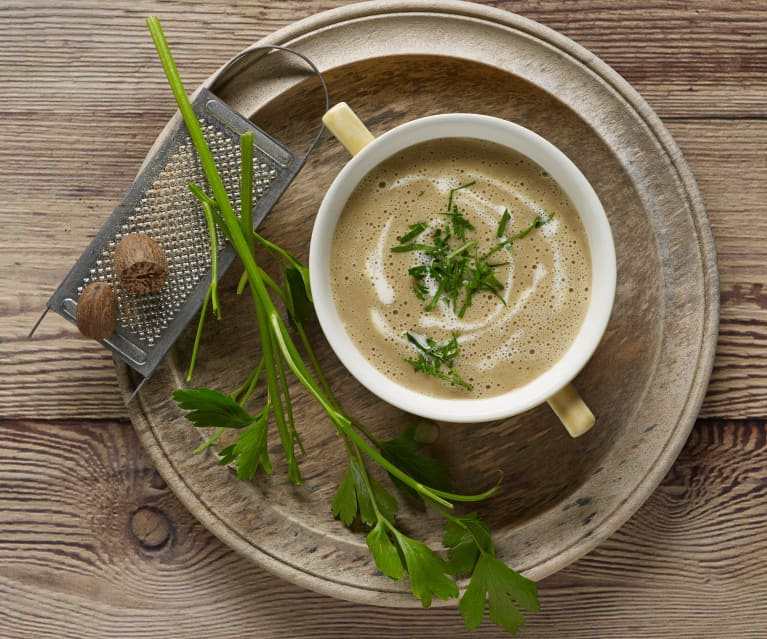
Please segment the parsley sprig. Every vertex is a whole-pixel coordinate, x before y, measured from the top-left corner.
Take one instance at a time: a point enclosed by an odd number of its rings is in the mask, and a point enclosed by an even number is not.
[[[407,331],[406,338],[418,351],[417,359],[406,358],[407,362],[411,364],[416,372],[422,372],[468,390],[472,390],[472,385],[463,380],[455,368],[455,360],[460,354],[460,346],[458,342],[458,335],[454,332],[450,340],[444,344],[440,345],[432,338],[420,339]]]
[[[453,493],[445,465],[423,452],[431,427],[415,423],[393,440],[382,441],[342,409],[326,381],[303,326],[314,314],[307,270],[293,255],[253,231],[246,186],[251,183],[252,136],[242,136],[242,150],[240,218],[236,216],[177,71],[158,19],[152,16],[147,21],[170,84],[206,176],[212,196],[199,185],[190,185],[208,221],[212,221],[234,248],[245,269],[237,291],[249,290],[261,340],[261,353],[255,365],[238,388],[228,394],[208,388],[177,389],[172,396],[194,426],[215,431],[195,453],[208,449],[225,433],[235,433],[234,441],[218,452],[219,463],[234,465],[239,479],[250,480],[260,471],[273,473],[268,444],[271,424],[275,425],[287,463],[287,476],[295,485],[302,482],[297,454],[305,454],[293,417],[287,374],[292,374],[323,408],[346,450],[349,462],[331,506],[332,514],[351,528],[361,526],[367,530],[366,540],[378,569],[392,579],[409,578],[411,591],[427,607],[434,597],[448,599],[458,596],[450,534],[446,531],[447,560],[429,546],[405,533],[397,524],[398,499],[368,471],[366,463],[373,462],[385,471],[399,489],[443,515],[451,527],[464,519],[451,514],[458,502],[480,502],[496,493],[498,484],[475,496]],[[483,553],[493,555],[489,532],[474,566],[460,565],[477,583],[484,596],[461,597],[460,609],[468,627],[475,627],[485,612],[485,592],[490,593],[496,580],[481,561]],[[192,376],[208,304],[212,303],[216,317],[222,314],[213,279],[200,316],[188,377]],[[284,276],[279,282],[259,267],[257,250],[270,252],[283,264]],[[497,586],[505,591],[513,587],[517,601],[526,588],[511,584]],[[250,410],[259,387],[260,409]],[[215,255],[215,233],[210,233],[211,252]],[[494,600],[488,595],[492,619]]]
[[[488,261],[492,256],[503,249],[510,249],[514,242],[525,237],[551,220],[554,215],[538,215],[528,227],[511,237],[505,237],[505,230],[510,218],[510,212],[506,208],[499,222],[496,235],[499,241],[483,254],[479,252],[476,240],[467,240],[466,232],[477,230],[461,211],[455,201],[455,194],[474,185],[473,181],[449,190],[447,208],[442,214],[447,217],[447,222],[437,227],[432,234],[430,242],[418,239],[429,228],[429,224],[423,221],[410,225],[408,232],[399,238],[399,244],[391,248],[392,253],[419,252],[424,262],[410,268],[408,272],[414,280],[414,291],[419,299],[426,300],[430,290],[426,282],[430,280],[437,286],[424,310],[428,312],[436,308],[439,302],[444,300],[460,319],[464,316],[477,293],[486,292],[498,298],[501,303],[505,303],[501,295],[503,285],[496,276],[498,268],[507,264]]]
[[[458,605],[468,629],[473,629],[481,625],[487,603],[490,619],[511,633],[515,633],[524,624],[524,617],[519,608],[532,612],[540,611],[536,584],[513,570],[495,557],[495,550],[490,533],[475,512],[460,518],[443,512],[448,521],[442,543],[448,548],[448,569],[454,574],[468,574],[472,577]]]
[[[443,300],[459,318],[463,318],[476,294],[484,292],[491,294],[505,305],[505,301],[502,295],[503,285],[497,276],[497,270],[509,262],[493,262],[489,259],[501,250],[510,250],[515,241],[522,239],[551,220],[554,214],[538,215],[528,227],[510,237],[506,237],[506,228],[512,216],[506,208],[499,221],[496,233],[497,242],[487,251],[480,253],[477,240],[466,238],[466,232],[476,230],[474,226],[462,213],[455,201],[455,194],[474,185],[475,180],[449,190],[447,209],[441,213],[448,219],[445,224],[437,226],[429,240],[421,237],[431,226],[423,220],[410,225],[407,232],[398,238],[399,244],[390,248],[393,253],[418,252],[422,262],[409,268],[408,272],[414,281],[413,290],[418,299],[428,302],[423,310],[430,312]],[[456,371],[454,361],[460,351],[455,332],[447,344],[440,346],[431,338],[426,338],[425,343],[408,332],[404,337],[420,351],[417,359],[405,358],[416,370],[472,391],[472,386],[464,381]]]

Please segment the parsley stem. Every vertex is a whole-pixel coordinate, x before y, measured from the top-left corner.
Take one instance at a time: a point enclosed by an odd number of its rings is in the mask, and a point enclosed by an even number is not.
[[[241,173],[240,184],[240,221],[243,232],[248,238],[253,230],[252,197],[253,169],[253,135],[252,131],[248,131],[240,136]]]
[[[476,180],[472,180],[472,181],[454,188],[450,190],[449,194],[447,210],[448,214],[452,208],[453,202],[454,192],[467,188],[476,184]]]
[[[206,294],[201,310],[194,342],[186,377],[187,382],[191,381],[194,371],[198,354],[207,308],[211,297],[211,289],[209,288]]]
[[[490,488],[481,493],[469,495],[458,494],[441,490],[434,488],[430,489],[433,493],[447,499],[454,501],[466,503],[477,502],[485,500],[497,493],[500,488],[501,479],[499,478],[498,482]]]
[[[278,376],[278,368],[281,363],[275,352],[276,338],[270,330],[270,319],[275,310],[254,263],[252,268],[248,269],[250,286],[253,293],[254,303],[258,320],[259,333],[262,337],[262,350],[265,361],[267,386],[268,393],[273,403],[275,421],[282,445],[285,453],[289,476],[296,484],[301,483],[296,463],[292,437],[287,423],[280,392],[281,388]]]
[[[352,443],[352,448],[359,464],[360,474],[366,487],[376,518],[378,522],[387,520],[382,514],[379,508],[375,492],[372,485],[363,459],[358,446]]]
[[[260,377],[264,366],[264,361],[262,357],[257,365],[250,373],[243,384],[236,390],[230,394],[230,397],[236,401],[241,405],[245,404],[253,393]]]
[[[230,222],[236,219],[235,215],[228,198],[224,185],[216,168],[214,159],[206,141],[199,122],[189,99],[186,93],[157,16],[150,16],[146,21],[170,86],[193,143],[200,157],[202,167],[213,192],[215,200],[220,208],[225,220]]]
[[[285,372],[285,366],[282,358],[278,358],[278,369],[279,377],[282,389],[282,397],[284,398],[285,412],[287,420],[287,424],[291,448],[294,441],[298,446],[304,456],[306,452],[297,434],[294,422],[291,397],[287,379]]]
[[[193,451],[194,456],[195,455],[199,454],[205,450],[218,440],[220,437],[227,429],[223,427],[217,429],[213,436],[206,440],[203,444]]]
[[[247,273],[254,303],[259,331],[262,336],[262,345],[268,393],[271,400],[275,419],[293,481],[299,479],[295,456],[283,409],[275,357],[273,337],[270,338],[270,316],[276,313],[255,259],[252,246],[243,232],[240,222],[235,214],[194,110],[185,91],[159,21],[156,16],[149,16],[147,23],[171,88],[211,189],[221,217],[222,228],[228,231],[228,238],[240,258]]]
[[[384,458],[378,451],[373,448],[353,429],[348,427],[351,425],[350,420],[344,417],[347,427],[348,434],[353,443],[358,446],[372,459],[387,472],[396,477],[426,498],[431,499],[444,506],[451,509],[455,506],[447,500],[451,499],[454,501],[475,501],[472,499],[464,499],[465,496],[456,496],[462,499],[457,499],[449,493],[445,493],[424,485],[414,479]]]
[[[236,295],[241,295],[245,289],[247,285],[248,279],[247,272],[243,270],[237,285],[236,290]]]
[[[204,190],[194,183],[189,183],[189,189],[198,199],[203,206],[207,204],[210,208],[210,212],[215,222],[215,223],[225,236],[227,240],[231,241],[231,235],[228,230],[220,213],[219,207],[216,201],[207,194]]]
[[[496,237],[499,238],[503,237],[505,232],[506,227],[510,219],[510,214],[508,208],[506,208],[503,213],[497,229]]]
[[[210,247],[211,267],[210,296],[213,311],[217,319],[221,319],[221,311],[218,294],[218,239],[216,231],[216,226],[213,217],[213,207],[208,203],[203,201],[202,206],[208,229]]]
[[[435,247],[431,245],[420,243],[412,243],[396,246],[391,248],[391,252],[398,253],[403,252],[422,251],[427,252],[434,251]]]
[[[374,436],[363,424],[356,420],[350,418],[351,424],[367,438],[375,447],[380,449],[381,445],[381,441]]]
[[[389,462],[383,456],[355,431],[352,420],[345,415],[333,405],[333,401],[324,395],[301,358],[294,344],[290,339],[285,326],[280,315],[276,313],[270,317],[275,336],[289,366],[298,379],[322,406],[337,428],[350,438],[351,442],[360,447],[363,452],[385,470],[399,479],[424,496],[434,500],[446,507],[450,508],[454,506],[446,499],[451,499],[450,493],[446,493],[442,496],[438,495],[437,491],[420,483]],[[462,496],[458,495],[456,500],[473,501],[472,496]]]
[[[447,280],[443,279],[439,283],[438,287],[431,300],[424,310],[429,311],[433,310],[435,308],[441,297]]]
[[[444,257],[445,261],[449,261],[465,252],[465,251],[474,246],[478,244],[476,240],[472,240],[467,242],[463,245],[457,249],[449,253]]]
[[[302,323],[296,321],[296,329],[309,359],[312,367],[326,395],[333,400],[334,406],[339,407],[338,403],[330,387],[326,377],[323,372],[309,341]]]
[[[259,273],[265,284],[267,286],[276,294],[283,303],[285,302],[285,297],[283,292],[279,285],[264,271],[259,267],[258,269]],[[247,277],[246,280],[247,283]]]

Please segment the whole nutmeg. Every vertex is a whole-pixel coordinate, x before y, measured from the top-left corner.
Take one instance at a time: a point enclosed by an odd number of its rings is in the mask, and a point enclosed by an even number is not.
[[[167,275],[167,265],[164,253],[159,244],[150,237],[142,233],[132,233],[123,237],[115,248],[113,259],[116,275],[124,289],[130,293],[145,294],[159,290],[164,285]]]
[[[96,281],[88,284],[79,296],[76,312],[76,322],[79,330],[86,337],[99,340],[107,337],[112,334],[116,326],[117,316],[116,300],[110,285],[106,282]]]

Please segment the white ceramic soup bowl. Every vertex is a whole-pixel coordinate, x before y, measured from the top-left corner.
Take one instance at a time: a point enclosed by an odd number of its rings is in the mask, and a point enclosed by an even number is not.
[[[336,177],[323,199],[313,228],[309,257],[311,285],[317,316],[325,336],[341,362],[360,383],[383,400],[407,412],[426,418],[450,422],[481,422],[505,418],[521,413],[548,401],[572,436],[579,436],[593,425],[594,417],[570,383],[592,356],[602,337],[610,316],[616,287],[616,262],[613,238],[604,209],[591,185],[571,160],[555,146],[534,132],[508,121],[479,114],[448,114],[425,117],[400,125],[377,138],[373,137],[349,108],[341,102],[326,114],[324,122],[353,156]],[[348,335],[336,307],[330,276],[331,246],[336,225],[348,199],[362,179],[377,165],[399,151],[419,143],[444,138],[471,138],[500,144],[522,154],[536,163],[554,179],[571,200],[584,225],[591,255],[591,297],[581,329],[561,359],[527,384],[495,397],[456,399],[439,398],[417,392],[387,377],[362,355]]]

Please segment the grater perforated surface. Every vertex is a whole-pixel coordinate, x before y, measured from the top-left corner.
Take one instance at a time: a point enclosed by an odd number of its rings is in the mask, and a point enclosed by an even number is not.
[[[188,187],[191,182],[208,191],[208,185],[198,155],[180,118],[147,162],[121,204],[113,212],[48,302],[48,307],[75,323],[78,296],[91,281],[104,281],[112,286],[118,304],[117,329],[103,343],[145,378],[149,377],[202,304],[210,284],[211,264],[208,228],[200,204]],[[204,87],[192,103],[233,207],[237,212],[240,200],[240,136],[247,131],[253,132],[253,225],[258,226],[301,168],[303,160],[232,109]],[[154,293],[139,295],[125,291],[114,273],[113,252],[122,237],[133,232],[145,233],[161,245],[167,262],[168,274],[163,287]],[[234,260],[234,251],[218,231],[219,277]]]
[[[190,139],[186,137],[182,144],[172,153],[167,163],[131,213],[125,217],[119,229],[108,242],[78,289],[78,295],[90,281],[104,281],[111,285],[118,301],[118,324],[148,347],[152,347],[172,322],[191,292],[211,267],[207,225],[199,203],[188,187],[189,183],[206,184],[202,166]],[[126,292],[114,274],[113,263],[114,249],[122,237],[133,232],[143,233],[158,241],[165,254],[168,270],[167,283],[158,291],[144,296]],[[238,213],[240,198],[240,155],[239,140],[227,135],[213,124],[201,118],[202,127],[230,200]],[[253,168],[254,201],[258,200],[277,176],[277,170],[270,158],[254,156]],[[219,251],[226,241],[218,230]]]

